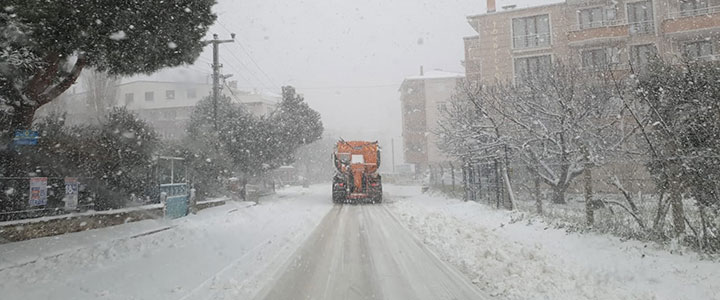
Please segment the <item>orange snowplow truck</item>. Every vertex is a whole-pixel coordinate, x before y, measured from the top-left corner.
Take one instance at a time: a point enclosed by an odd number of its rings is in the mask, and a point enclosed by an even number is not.
[[[339,140],[333,154],[333,160],[336,168],[336,172],[333,179],[332,196],[334,203],[358,202],[367,202],[378,203],[382,202],[382,186],[381,177],[378,171],[380,164],[380,149],[377,142],[355,141],[349,141]]]

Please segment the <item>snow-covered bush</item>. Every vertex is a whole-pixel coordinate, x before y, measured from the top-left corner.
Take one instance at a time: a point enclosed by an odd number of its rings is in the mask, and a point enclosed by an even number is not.
[[[28,177],[37,176],[54,178],[79,177],[81,183],[86,184],[89,190],[86,196],[92,198],[80,199],[85,202],[93,202],[95,209],[106,209],[123,207],[130,194],[145,195],[152,193],[152,188],[155,184],[153,175],[154,155],[159,145],[159,140],[153,128],[133,114],[124,109],[118,108],[108,113],[104,122],[99,125],[66,127],[62,116],[53,115],[39,121],[36,125],[41,137],[37,146],[27,146],[6,152],[7,156],[0,164],[0,175],[8,177]],[[61,179],[56,183],[51,183],[52,187],[48,206],[62,206],[61,199],[64,194],[64,186]],[[1,205],[13,203],[16,210],[18,203],[27,203],[24,193],[17,193]],[[22,184],[28,184],[25,179]]]

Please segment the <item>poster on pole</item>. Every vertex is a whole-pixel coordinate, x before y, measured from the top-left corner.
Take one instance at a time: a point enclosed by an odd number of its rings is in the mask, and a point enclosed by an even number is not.
[[[72,210],[76,209],[78,203],[79,183],[77,178],[73,177],[65,177],[64,181],[65,183],[65,195],[64,199],[65,205],[65,209]]]
[[[29,204],[31,207],[38,206],[42,206],[47,205],[47,177],[31,177],[30,180],[30,195]]]

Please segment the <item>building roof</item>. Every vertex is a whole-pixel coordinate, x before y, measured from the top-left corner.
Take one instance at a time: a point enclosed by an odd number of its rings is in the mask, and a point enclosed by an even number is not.
[[[405,80],[420,80],[433,79],[456,78],[464,78],[466,74],[460,73],[443,71],[439,70],[434,70],[432,71],[426,72],[422,75],[406,77]]]
[[[439,70],[435,70],[426,72],[422,75],[406,77],[400,86],[399,91],[402,91],[408,82],[413,82],[426,80],[447,79],[460,79],[465,78],[465,74],[461,73],[454,72],[450,72]]]
[[[125,81],[115,86],[117,87],[142,83],[159,84],[181,85],[202,85],[209,86],[212,84],[208,83],[197,82],[185,81],[168,81],[146,80],[132,80],[130,81]]]
[[[498,1],[497,7],[497,11],[493,12],[488,12],[480,14],[472,15],[468,16],[467,19],[472,19],[488,15],[500,14],[504,13],[515,12],[524,10],[535,9],[543,7],[557,5],[566,3],[566,0],[539,0],[541,1],[533,0],[515,0],[509,1]],[[508,9],[504,9],[502,8],[509,5],[515,5],[515,7]],[[537,3],[542,1],[542,4]]]

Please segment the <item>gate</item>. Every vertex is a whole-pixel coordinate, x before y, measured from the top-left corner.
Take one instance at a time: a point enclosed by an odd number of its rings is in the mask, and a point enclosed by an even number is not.
[[[188,185],[185,183],[175,183],[171,184],[160,184],[161,199],[164,203],[164,214],[166,218],[173,219],[182,217],[187,215],[188,211],[188,202],[189,198]]]

